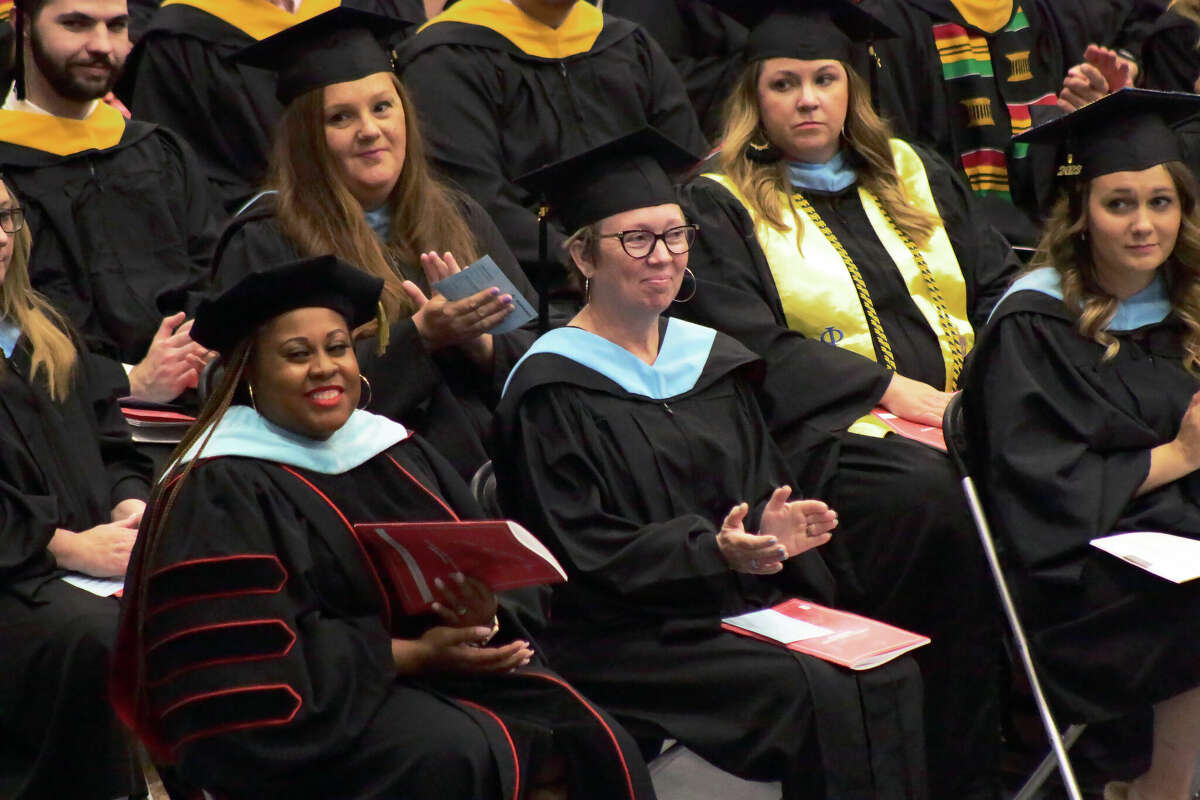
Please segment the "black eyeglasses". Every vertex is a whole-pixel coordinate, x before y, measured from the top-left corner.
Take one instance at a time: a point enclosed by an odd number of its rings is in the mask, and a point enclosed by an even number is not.
[[[668,251],[676,255],[686,253],[694,242],[699,230],[699,224],[689,224],[668,229],[660,234],[641,229],[630,230],[599,236],[600,239],[617,238],[625,252],[632,258],[647,258],[657,245],[658,240],[662,240]]]
[[[24,226],[24,214],[23,209],[19,206],[15,206],[5,209],[0,209],[0,229],[9,234],[14,234],[21,230]]]

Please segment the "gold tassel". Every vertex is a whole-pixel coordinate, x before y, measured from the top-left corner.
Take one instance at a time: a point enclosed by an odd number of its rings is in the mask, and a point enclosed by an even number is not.
[[[390,325],[387,312],[381,299],[377,304],[378,333],[377,338],[377,354],[381,356],[385,353],[389,344],[390,334]]]

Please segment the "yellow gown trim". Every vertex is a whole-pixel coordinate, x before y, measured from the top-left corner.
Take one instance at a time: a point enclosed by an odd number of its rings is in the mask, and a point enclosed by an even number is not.
[[[265,0],[163,0],[160,6],[183,5],[194,7],[220,19],[258,41],[278,33],[306,20],[339,6],[339,0],[304,0],[296,14],[289,13]]]
[[[550,59],[561,59],[590,51],[603,27],[603,13],[589,2],[577,2],[562,24],[557,29],[546,26],[513,5],[502,0],[461,0],[420,27],[419,33],[433,25],[444,22],[457,22],[475,25],[492,30],[504,37],[523,52],[534,57]]]
[[[968,24],[988,34],[996,33],[1008,25],[1015,11],[1015,0],[1007,2],[998,2],[998,0],[951,0],[953,5]]]
[[[875,342],[858,290],[836,245],[821,232],[816,221],[810,218],[798,233],[794,222],[779,230],[764,222],[756,223],[756,235],[769,264],[789,329],[876,360]],[[932,289],[908,246],[893,227],[876,198],[860,185],[858,193],[871,227],[899,270],[916,305],[940,344],[948,385],[941,388],[951,391],[959,368],[955,361],[955,349],[965,354],[973,345],[974,333],[966,313],[966,287],[958,261],[943,225],[938,225],[926,246],[919,248],[937,287]],[[890,141],[895,166],[912,204],[928,212],[938,214],[926,172],[918,154],[906,143],[896,138]],[[851,432],[882,436],[891,429],[869,414],[850,427]],[[717,173],[705,176],[721,184],[749,210],[749,204],[728,178]],[[957,348],[948,341],[948,327],[957,334]],[[794,205],[785,193],[781,199],[785,208]],[[797,221],[807,215],[798,208]]]
[[[0,110],[0,141],[33,149],[63,157],[90,150],[104,150],[112,148],[120,142],[125,130],[125,119],[118,110],[104,103],[98,103],[89,117],[79,120],[32,112],[11,110]]]

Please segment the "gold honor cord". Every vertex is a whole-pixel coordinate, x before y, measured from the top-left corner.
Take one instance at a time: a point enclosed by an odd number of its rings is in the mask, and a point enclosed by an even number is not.
[[[926,284],[931,299],[936,309],[940,325],[950,351],[952,370],[946,385],[956,387],[962,370],[965,356],[962,343],[936,281],[922,253],[910,236],[899,226],[882,204],[878,205],[889,225],[912,255]],[[829,227],[801,193],[793,194],[794,201],[814,223],[842,258],[857,291],[871,330],[887,368],[896,371],[894,356],[858,267]]]
[[[896,363],[889,343],[875,309],[865,283],[856,264],[825,222],[801,193],[796,193],[791,196],[795,202],[831,244],[842,259],[853,282],[874,340],[883,358],[884,364],[889,370],[896,371]]]

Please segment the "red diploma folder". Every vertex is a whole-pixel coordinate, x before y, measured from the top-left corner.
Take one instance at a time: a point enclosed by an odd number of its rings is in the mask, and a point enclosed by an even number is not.
[[[872,410],[873,414],[887,424],[892,430],[901,435],[915,440],[945,452],[947,448],[941,427],[927,425],[909,420],[895,415],[881,407],[877,407]]]
[[[871,669],[930,642],[930,638],[868,618],[798,599],[790,599],[772,608],[726,618],[722,621],[722,628],[752,638],[783,645],[791,650],[811,655],[854,670]]]
[[[434,582],[438,577],[445,581],[455,572],[477,579],[494,591],[567,581],[566,573],[545,546],[519,524],[506,520],[442,522],[368,523],[355,524],[355,531],[365,546],[394,603],[398,603],[407,615],[428,611],[435,599]]]

